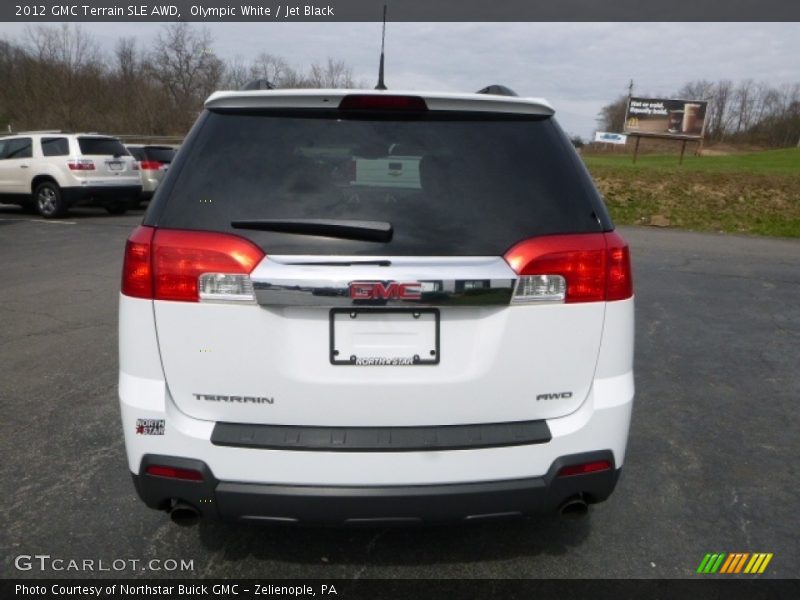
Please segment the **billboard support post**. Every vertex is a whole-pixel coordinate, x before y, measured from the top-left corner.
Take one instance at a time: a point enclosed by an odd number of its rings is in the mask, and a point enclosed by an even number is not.
[[[639,146],[641,138],[641,136],[634,136],[636,137],[635,148],[634,147],[633,163],[635,164],[637,160],[639,150]]]
[[[687,141],[687,140],[683,139],[681,149],[679,161],[679,165],[682,165],[683,160],[685,152]]]

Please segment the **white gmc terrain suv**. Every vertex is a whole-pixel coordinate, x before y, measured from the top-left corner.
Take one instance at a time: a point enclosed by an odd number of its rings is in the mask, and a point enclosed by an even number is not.
[[[149,507],[170,511],[176,522],[207,517],[290,524],[397,524],[473,520],[547,512],[581,513],[613,492],[624,458],[633,398],[634,299],[628,246],[617,233],[590,178],[545,101],[511,96],[503,87],[470,94],[336,90],[267,90],[213,93],[155,195],[143,222],[127,241],[120,299],[120,404],[129,465],[139,495]]]

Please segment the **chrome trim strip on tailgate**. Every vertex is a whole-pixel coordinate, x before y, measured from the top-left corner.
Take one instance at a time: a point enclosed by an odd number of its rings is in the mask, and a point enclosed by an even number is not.
[[[327,307],[374,306],[509,305],[516,281],[516,275],[504,259],[496,257],[376,257],[354,256],[268,256],[250,275],[258,304],[269,306],[308,306]],[[375,283],[379,293],[368,299],[351,297],[351,284]],[[413,283],[414,294],[403,294],[393,283],[402,284]]]

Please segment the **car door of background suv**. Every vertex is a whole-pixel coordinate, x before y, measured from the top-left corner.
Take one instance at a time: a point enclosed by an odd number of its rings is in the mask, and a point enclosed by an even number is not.
[[[0,194],[17,195],[30,193],[29,183],[31,178],[32,146],[32,138],[26,137],[24,138],[13,138],[1,141],[0,152]]]

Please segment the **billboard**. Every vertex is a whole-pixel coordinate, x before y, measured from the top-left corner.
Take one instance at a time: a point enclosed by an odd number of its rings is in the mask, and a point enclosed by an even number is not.
[[[606,132],[595,132],[595,142],[607,143],[614,144],[625,145],[627,141],[627,136],[623,134]]]
[[[707,102],[686,100],[641,98],[631,96],[629,100],[624,129],[626,133],[664,137],[691,138],[701,138],[705,129],[705,121],[707,109]]]

